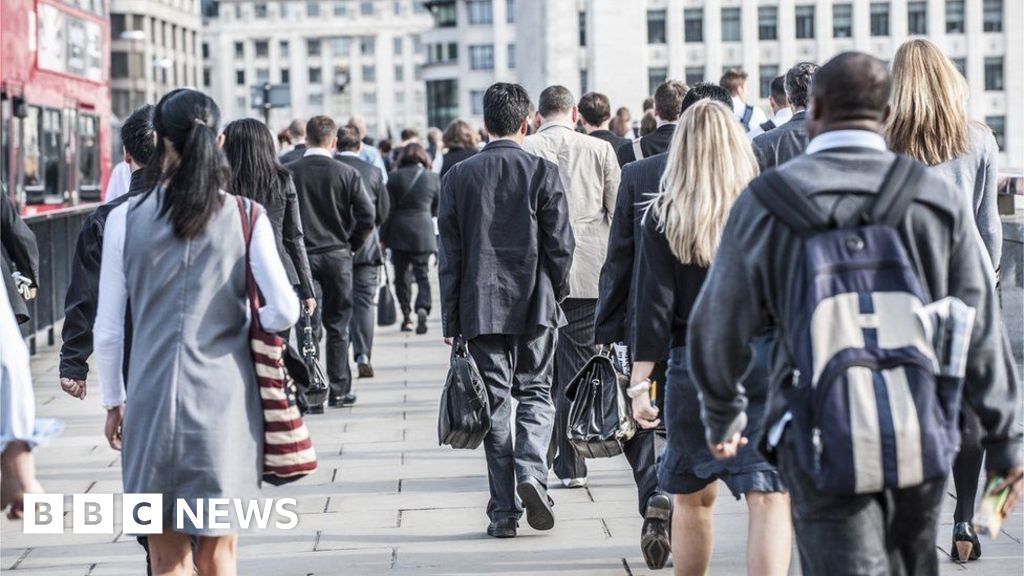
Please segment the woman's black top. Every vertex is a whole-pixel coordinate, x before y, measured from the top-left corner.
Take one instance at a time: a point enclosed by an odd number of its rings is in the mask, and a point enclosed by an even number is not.
[[[455,148],[451,148],[442,156],[442,166],[440,172],[440,176],[443,177],[455,164],[472,156],[479,152],[475,149]]]
[[[293,286],[298,286],[299,298],[306,299],[314,297],[311,275],[304,240],[304,235],[300,215],[297,195],[293,180],[288,176],[286,186],[272,194],[263,204],[274,232],[280,255],[289,279]]]
[[[704,282],[708,271],[706,267],[681,263],[671,251],[666,236],[660,231],[653,211],[647,211],[641,225],[640,246],[637,264],[637,288],[632,295],[635,327],[634,340],[632,344],[634,360],[659,362],[668,358],[670,349],[685,345],[688,317]]]
[[[393,250],[414,253],[424,253],[437,252],[437,243],[433,220],[437,213],[440,182],[439,176],[417,164],[400,168],[393,172],[389,177],[387,187],[391,202],[391,212],[381,229],[381,237],[386,246]]]

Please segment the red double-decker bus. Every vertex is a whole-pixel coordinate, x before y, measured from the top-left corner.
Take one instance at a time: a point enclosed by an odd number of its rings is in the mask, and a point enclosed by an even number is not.
[[[109,19],[106,0],[1,0],[0,5],[0,94],[2,142],[1,175],[4,188],[28,214],[101,200],[111,166],[111,112],[108,67],[109,39]]]

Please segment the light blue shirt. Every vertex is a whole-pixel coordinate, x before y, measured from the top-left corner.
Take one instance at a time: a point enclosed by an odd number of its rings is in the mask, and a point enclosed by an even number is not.
[[[376,147],[364,144],[363,144],[359,153],[359,156],[362,160],[375,166],[380,170],[385,184],[387,183],[388,179],[387,171],[380,152]]]

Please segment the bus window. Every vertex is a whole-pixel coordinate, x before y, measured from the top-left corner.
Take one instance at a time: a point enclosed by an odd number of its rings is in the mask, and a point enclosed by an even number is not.
[[[28,106],[26,116],[22,120],[24,157],[23,162],[24,184],[27,193],[40,193],[43,189],[43,173],[41,169],[41,154],[40,133],[41,109],[35,106]],[[30,202],[40,203],[42,198],[33,196]]]
[[[65,153],[62,144],[62,122],[60,110],[46,109],[43,111],[42,144],[43,168],[46,202],[63,202],[63,191],[61,174]]]
[[[77,156],[78,174],[77,178],[79,197],[83,201],[100,201],[100,176],[98,138],[98,117],[90,115],[81,114],[78,119],[78,135]]]

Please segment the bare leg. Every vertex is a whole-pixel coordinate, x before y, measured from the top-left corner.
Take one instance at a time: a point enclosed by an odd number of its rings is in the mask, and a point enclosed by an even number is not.
[[[713,482],[698,492],[684,495],[678,494],[674,496],[675,506],[672,518],[672,554],[675,576],[703,576],[707,574],[713,546],[712,523],[712,512],[717,493],[717,483]]]
[[[148,540],[151,568],[153,576],[191,576],[193,572],[191,541],[190,537],[186,534],[170,531],[160,534],[149,535]]]
[[[233,535],[215,537],[200,537],[197,553],[197,566],[199,573],[203,576],[237,576],[237,549],[238,535]]]
[[[749,511],[747,557],[748,574],[755,574],[767,576],[785,576],[788,572],[791,558],[792,542],[792,532],[789,494],[779,492],[749,492],[745,496]]]

